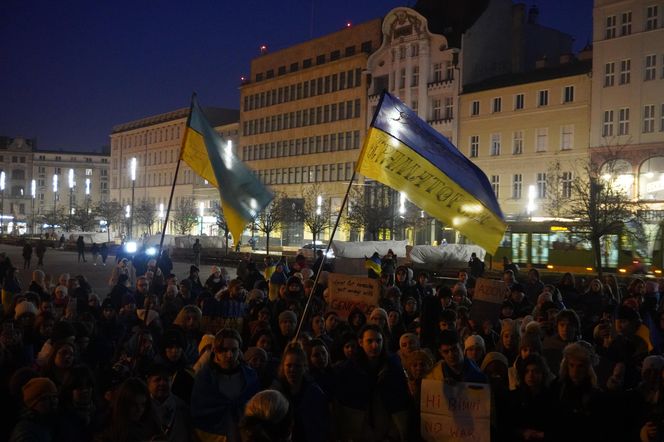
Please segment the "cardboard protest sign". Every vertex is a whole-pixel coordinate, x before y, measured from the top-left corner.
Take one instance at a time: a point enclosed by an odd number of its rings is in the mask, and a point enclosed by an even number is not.
[[[337,312],[340,318],[345,320],[353,309],[357,308],[367,315],[370,308],[378,305],[380,293],[380,285],[378,280],[365,277],[359,277],[334,273],[330,273],[328,279],[328,287],[330,299],[329,309]]]
[[[490,388],[488,384],[461,383],[450,384],[445,382],[424,379],[422,383],[421,396],[421,433],[424,440],[434,442],[490,442],[490,423],[491,405]]]
[[[477,278],[475,285],[473,299],[473,303],[471,309],[472,318],[480,325],[484,320],[488,320],[495,322],[499,317],[502,303],[509,292],[505,283],[501,280],[496,280],[485,278]]]

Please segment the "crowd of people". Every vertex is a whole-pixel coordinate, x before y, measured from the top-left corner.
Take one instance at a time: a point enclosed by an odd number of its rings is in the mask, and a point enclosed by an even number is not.
[[[657,281],[633,278],[624,286],[612,274],[601,280],[565,274],[557,284],[544,284],[535,268],[523,275],[508,262],[502,276],[506,297],[495,317],[478,320],[474,293],[476,281],[485,271],[476,255],[454,280],[437,283],[427,274],[399,264],[393,252],[368,263],[368,276],[380,280],[381,294],[378,305],[344,315],[330,308],[329,274],[333,271],[320,252],[313,264],[303,257],[255,262],[247,255],[238,264],[236,279],[231,277],[217,265],[203,274],[195,263],[187,275],[175,275],[167,254],[160,260],[118,256],[111,272],[108,293],[94,293],[84,274],[49,275],[47,265],[33,270],[30,287],[22,288],[9,257],[0,256],[0,282],[3,288],[0,345],[0,379],[3,416],[0,439],[14,441],[421,441],[420,396],[422,379],[490,384],[491,394],[491,441],[653,441],[664,440],[664,315]]]

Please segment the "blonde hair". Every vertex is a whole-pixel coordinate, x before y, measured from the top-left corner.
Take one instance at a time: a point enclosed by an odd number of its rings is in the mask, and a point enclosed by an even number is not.
[[[200,308],[194,305],[186,305],[181,309],[173,322],[173,324],[184,328],[185,324],[186,316],[189,314],[194,314],[197,320],[198,324],[198,328],[200,328],[200,323],[202,319],[202,312]]]
[[[247,403],[245,409],[245,416],[250,417],[254,417],[268,422],[275,423],[281,422],[288,415],[289,409],[289,402],[283,394],[276,390],[263,390],[252,397]]]

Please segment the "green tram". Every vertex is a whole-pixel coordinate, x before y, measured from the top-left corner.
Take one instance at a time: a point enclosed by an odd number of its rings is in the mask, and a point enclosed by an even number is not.
[[[559,222],[551,221],[544,222],[511,222],[494,257],[495,264],[502,265],[502,257],[506,256],[523,268],[531,267],[545,269],[554,272],[569,272],[579,274],[586,274],[596,273],[590,242],[582,238],[577,232],[573,232],[567,227]],[[616,233],[603,236],[602,242],[602,263],[603,271],[617,273],[634,273],[637,268],[642,268],[641,260],[635,252],[626,235]]]

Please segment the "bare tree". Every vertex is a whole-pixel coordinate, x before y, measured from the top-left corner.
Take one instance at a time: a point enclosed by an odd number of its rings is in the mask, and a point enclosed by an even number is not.
[[[195,205],[194,199],[190,197],[188,198],[181,198],[173,215],[173,221],[176,232],[177,232],[183,235],[188,234],[198,221],[198,217]]]
[[[230,232],[230,228],[224,215],[223,210],[220,203],[216,203],[214,208],[214,212],[216,217],[216,223],[219,229],[223,234],[225,242],[225,255],[228,255],[228,247]],[[239,242],[239,238],[234,240]]]
[[[43,225],[48,225],[54,234],[56,226],[62,226],[64,222],[68,221],[68,216],[65,212],[64,208],[60,207],[57,211],[47,210],[42,213],[40,217],[40,223]]]
[[[97,216],[94,210],[94,208],[88,211],[88,207],[84,206],[76,206],[72,215],[72,226],[86,232],[93,231],[97,223]]]
[[[333,227],[331,200],[322,196],[321,187],[317,184],[310,186],[306,186],[303,190],[303,209],[300,218],[312,234],[314,247],[313,250],[315,258],[317,246],[316,242],[325,231]]]
[[[269,246],[271,233],[280,228],[285,217],[284,195],[280,193],[276,193],[274,198],[271,203],[262,210],[255,219],[255,225],[258,230],[266,235],[266,252],[268,255],[270,251]]]
[[[350,195],[347,216],[347,223],[351,229],[360,230],[364,230],[366,238],[373,240],[378,240],[380,232],[387,229],[391,229],[393,225],[393,215],[394,209],[392,199],[390,195],[389,189],[383,186],[365,186],[367,189],[353,189]]]
[[[115,201],[100,201],[95,208],[95,212],[100,219],[106,222],[109,243],[111,239],[110,234],[112,225],[117,227],[121,226],[124,219],[124,215],[121,204]]]
[[[608,234],[631,235],[633,240],[640,241],[639,234],[642,229],[627,228],[627,224],[635,226],[641,225],[640,214],[641,204],[633,200],[619,180],[618,160],[614,158],[604,158],[604,165],[589,161],[583,164],[578,164],[574,167],[570,166],[572,170],[562,171],[560,164],[555,164],[549,169],[553,175],[549,180],[550,185],[547,189],[547,209],[552,216],[563,218],[564,223],[570,232],[574,233],[576,237],[589,242],[593,253],[594,266],[602,275],[602,239]]]
[[[152,230],[154,225],[157,221],[157,211],[155,206],[146,199],[143,199],[136,207],[134,211],[134,218],[135,222],[139,225],[145,226],[149,235],[152,235],[153,231]]]

